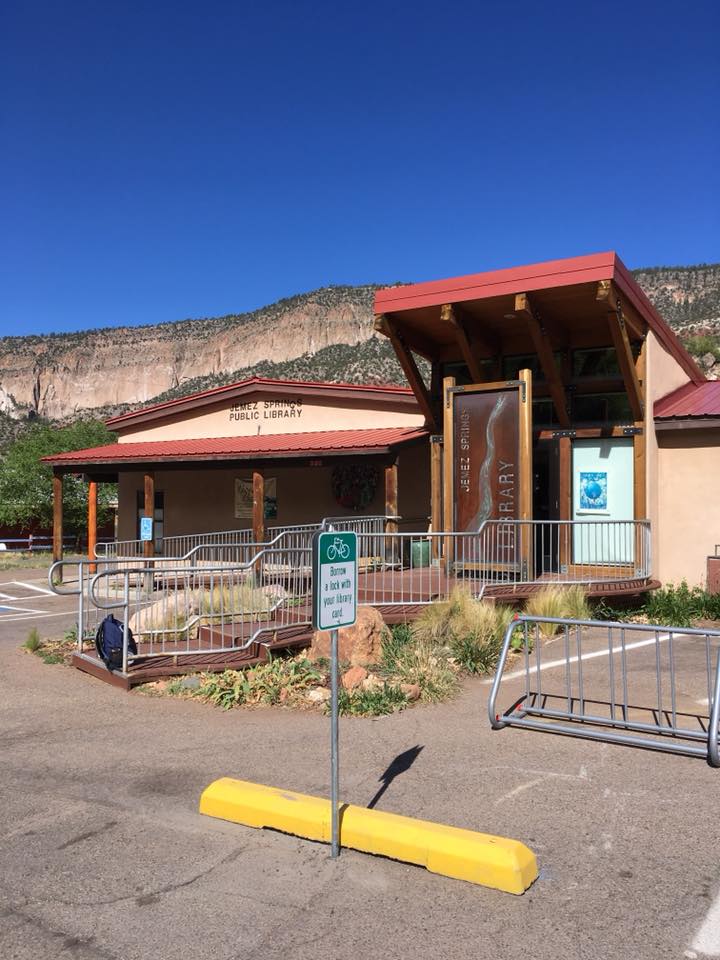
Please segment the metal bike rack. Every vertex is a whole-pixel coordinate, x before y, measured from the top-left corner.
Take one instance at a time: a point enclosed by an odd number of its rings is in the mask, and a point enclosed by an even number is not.
[[[519,616],[510,624],[506,632],[488,704],[489,721],[493,728],[516,727],[705,758],[711,766],[720,767],[720,631],[645,624]],[[511,703],[505,708],[496,707],[500,690],[514,685]],[[558,635],[548,643],[542,637],[555,627]]]

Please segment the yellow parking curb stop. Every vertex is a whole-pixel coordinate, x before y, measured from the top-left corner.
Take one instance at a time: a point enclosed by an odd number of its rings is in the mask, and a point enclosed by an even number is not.
[[[344,847],[426,867],[431,872],[515,894],[523,894],[539,875],[534,853],[520,841],[351,805],[343,805],[340,814],[340,843]],[[209,785],[201,795],[199,809],[202,814],[257,828],[269,828],[321,842],[331,842],[331,805],[329,800],[231,778],[221,778]]]

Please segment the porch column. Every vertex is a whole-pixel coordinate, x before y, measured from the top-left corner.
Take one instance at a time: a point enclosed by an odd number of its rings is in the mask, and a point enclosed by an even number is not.
[[[97,480],[90,479],[88,483],[88,508],[87,531],[87,544],[88,556],[91,561],[95,556],[95,549],[97,542]],[[90,566],[90,573],[96,573],[96,566],[93,562]]]
[[[398,513],[398,469],[397,459],[385,466],[384,474],[385,494],[385,511],[386,517],[397,517]],[[386,520],[385,527],[387,533],[397,533],[398,529],[398,525],[396,520]]]
[[[144,558],[152,558],[154,555],[154,521],[155,489],[155,482],[154,473],[149,472],[144,475],[144,517],[150,517],[153,521],[153,539],[144,542],[143,547]]]
[[[253,470],[252,478],[253,486],[253,514],[252,518],[253,540],[256,543],[265,543],[265,500],[264,475],[262,471],[258,470]]]
[[[454,414],[451,390],[456,386],[456,378],[446,376],[443,380],[443,531],[447,533],[452,532],[454,528],[454,491],[453,484],[454,462]],[[444,537],[444,546],[443,553],[446,575],[450,574],[453,562],[453,537]]]
[[[53,492],[53,562],[62,560],[63,556],[63,477],[61,473],[54,472],[52,488]],[[57,578],[61,581],[61,577]]]
[[[432,541],[432,559],[438,559],[441,554],[441,541],[436,535],[443,529],[442,508],[443,499],[442,494],[443,456],[442,435],[435,435],[430,437],[431,469],[431,527],[434,535]]]

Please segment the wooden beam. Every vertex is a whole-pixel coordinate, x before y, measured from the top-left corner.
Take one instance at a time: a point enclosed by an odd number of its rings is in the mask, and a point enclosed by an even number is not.
[[[528,369],[519,370],[518,378],[524,383],[524,389],[520,393],[519,432],[519,489],[518,520],[532,520],[533,516],[532,401],[532,372]],[[527,574],[531,579],[534,575],[533,567],[534,547],[534,531],[532,523],[520,525],[520,555]]]
[[[572,441],[568,435],[557,440],[559,461],[558,474],[559,487],[558,496],[558,520],[572,520]],[[571,528],[569,524],[559,524],[559,561],[562,569],[570,563],[572,555],[570,540]]]
[[[453,405],[451,390],[456,386],[456,378],[447,376],[443,381],[443,407],[444,415],[443,438],[443,531],[448,532],[454,529],[453,453],[454,439],[453,432],[454,428]]]
[[[456,303],[452,305],[455,316],[463,326],[474,350],[479,351],[488,358],[500,356],[502,350],[500,342],[486,329],[479,329],[478,319],[472,316],[463,305]]]
[[[443,503],[443,437],[437,435],[430,438],[431,467],[431,530],[435,534],[443,529],[442,507]],[[439,538],[434,537],[432,541],[433,545],[433,558],[438,559],[441,553]]]
[[[154,473],[148,471],[144,476],[144,516],[151,518],[153,522],[152,539],[144,542],[143,547],[144,556],[147,558],[153,558],[155,551],[155,543],[154,539],[155,535],[154,525],[155,507],[155,490]]]
[[[602,426],[600,427],[589,427],[571,428],[572,438],[585,439],[619,437],[626,437],[634,434],[635,428],[629,428],[625,426]],[[560,428],[538,429],[536,436],[538,440],[545,441],[556,438]],[[641,423],[638,429],[642,429]]]
[[[252,520],[253,542],[258,544],[265,542],[265,499],[264,476],[262,471],[255,469],[252,474],[253,492],[253,511]]]
[[[634,420],[639,421],[644,421],[644,408],[642,392],[629,339],[621,303],[618,298],[613,298],[618,308],[614,311],[609,310],[607,315],[610,331]],[[609,291],[612,297],[612,285]]]
[[[385,334],[390,340],[399,362],[424,416],[427,426],[432,430],[437,431],[437,420],[433,407],[428,389],[423,380],[414,357],[403,338],[386,315],[380,315],[375,318],[375,329]]]
[[[515,301],[515,312],[523,317],[528,327],[534,348],[538,356],[554,405],[560,426],[568,428],[570,423],[567,405],[567,400],[561,377],[558,371],[550,342],[528,293],[516,294]]]
[[[63,475],[54,471],[52,488],[53,490],[53,562],[62,560],[63,556]],[[59,577],[60,582],[63,577]]]
[[[453,327],[455,338],[471,377],[471,381],[477,383],[482,382],[483,378],[479,363],[474,353],[464,324],[455,311],[452,304],[444,304],[441,308],[441,321],[449,324]]]
[[[398,469],[397,460],[385,465],[384,474],[385,500],[385,516],[395,518],[398,516]],[[386,520],[385,529],[387,533],[397,533],[398,529],[397,519]]]
[[[87,529],[87,547],[89,560],[93,560],[95,556],[95,549],[97,542],[97,503],[98,485],[96,480],[90,480],[88,483],[88,506]],[[90,566],[90,573],[96,573],[96,566],[93,562]]]
[[[636,315],[632,307],[622,301],[614,283],[609,280],[599,281],[595,300],[606,303],[608,312],[617,313],[619,309],[623,314],[623,318],[632,337],[637,340],[644,340],[646,332],[642,319]]]
[[[634,454],[634,519],[639,520],[647,518],[647,459],[646,455],[647,435],[647,430],[643,429],[641,433],[636,433],[633,438]],[[644,409],[648,412],[647,395],[647,378],[646,374],[647,356],[647,340],[645,340],[636,361],[635,368],[638,379],[641,385]],[[646,423],[636,422],[635,427],[645,427]]]

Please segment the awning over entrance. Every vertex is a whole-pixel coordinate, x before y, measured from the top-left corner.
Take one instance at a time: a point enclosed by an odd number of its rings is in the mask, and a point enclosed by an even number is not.
[[[132,464],[191,463],[195,462],[259,460],[263,459],[344,456],[363,454],[386,454],[405,444],[423,440],[429,434],[424,428],[388,427],[373,429],[322,431],[305,433],[226,437],[222,438],[192,438],[180,440],[131,442],[112,444],[54,455],[42,459],[57,470],[80,471],[91,471],[95,468],[126,468]]]

